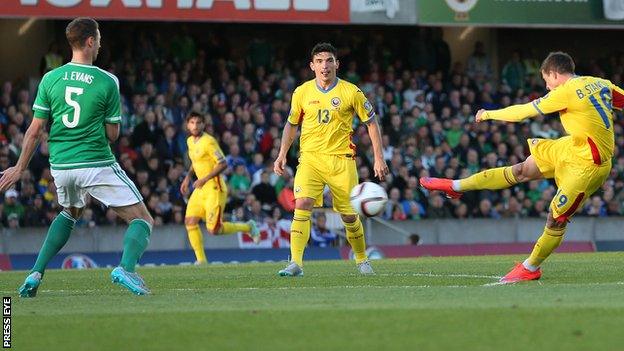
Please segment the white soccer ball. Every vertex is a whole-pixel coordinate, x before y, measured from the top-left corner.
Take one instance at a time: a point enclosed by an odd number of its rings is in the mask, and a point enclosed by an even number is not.
[[[359,184],[352,189],[350,193],[350,202],[355,211],[361,215],[367,217],[377,216],[384,211],[388,198],[387,194],[383,187],[375,183],[369,182],[364,182]]]

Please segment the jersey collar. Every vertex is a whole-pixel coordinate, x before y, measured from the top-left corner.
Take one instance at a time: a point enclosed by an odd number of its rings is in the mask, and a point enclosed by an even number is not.
[[[319,85],[315,78],[315,84],[318,90],[323,93],[327,93],[333,89],[338,83],[339,79],[337,76],[335,80],[327,89],[324,89],[320,86]]]
[[[71,65],[76,66],[88,68],[95,68],[97,67],[93,65],[79,64],[81,63],[69,62],[68,61],[67,65]]]

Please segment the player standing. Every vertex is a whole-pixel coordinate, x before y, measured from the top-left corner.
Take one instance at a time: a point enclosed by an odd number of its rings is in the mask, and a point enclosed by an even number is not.
[[[51,120],[51,127],[48,140],[49,146],[51,171],[57,188],[58,200],[63,209],[53,221],[32,270],[19,290],[20,297],[34,297],[41,283],[47,264],[65,244],[83,211],[87,193],[112,209],[129,224],[123,243],[123,252],[120,265],[111,272],[112,281],[139,295],[148,294],[149,290],[140,276],[135,271],[135,266],[148,244],[153,222],[138,190],[117,163],[109,145],[118,138],[121,120],[119,82],[114,75],[93,65],[100,47],[100,33],[97,22],[90,18],[75,18],[66,28],[66,37],[72,49],[72,61],[49,72],[42,78],[33,107],[34,117],[25,135],[20,156],[16,165],[5,170],[0,179],[0,191],[5,191],[17,181],[25,170],[44,132],[46,124]]]
[[[490,111],[479,110],[475,121],[494,120],[518,122],[530,117],[558,112],[563,126],[568,135],[556,140],[542,139],[529,139],[530,156],[523,162],[512,166],[489,169],[460,180],[433,178],[420,178],[421,185],[427,189],[443,191],[450,197],[457,198],[465,191],[488,189],[493,190],[507,188],[516,184],[537,179],[554,178],[558,190],[551,202],[546,225],[530,256],[500,280],[505,283],[539,279],[541,275],[540,265],[561,243],[568,221],[583,204],[606,180],[610,172],[614,148],[613,108],[620,109],[624,106],[624,91],[607,80],[589,76],[576,76],[574,72],[575,66],[571,56],[562,52],[551,52],[541,65],[541,73],[550,92],[545,96],[530,103],[511,106],[504,109]]]
[[[336,48],[328,43],[319,43],[312,49],[310,67],[315,74],[315,79],[308,81],[297,87],[293,93],[290,114],[284,128],[279,155],[274,163],[274,170],[278,175],[283,175],[286,162],[286,155],[297,134],[298,125],[302,128],[300,143],[300,156],[294,183],[296,203],[290,238],[291,250],[291,261],[286,268],[277,272],[282,276],[298,276],[303,274],[303,253],[310,236],[310,220],[312,207],[322,205],[322,196],[325,185],[328,185],[332,193],[334,210],[340,214],[346,229],[347,239],[354,251],[356,263],[361,274],[374,274],[365,252],[366,247],[363,227],[359,217],[350,204],[350,190],[359,182],[355,160],[355,146],[351,141],[353,118],[355,113],[367,125],[374,152],[374,175],[383,180],[388,172],[388,168],[383,158],[380,129],[375,117],[374,109],[361,90],[354,85],[338,78],[336,72],[339,66]]]
[[[191,166],[179,189],[183,195],[187,195],[193,174],[197,175],[197,180],[193,184],[194,189],[188,202],[185,217],[185,224],[189,240],[196,256],[196,264],[203,264],[207,262],[203,244],[203,236],[201,230],[198,226],[200,219],[204,218],[208,232],[213,235],[220,235],[235,234],[239,232],[249,232],[255,243],[259,242],[260,232],[255,221],[251,220],[245,223],[233,222],[223,222],[223,215],[227,197],[227,186],[221,173],[228,167],[224,155],[215,138],[204,132],[204,120],[202,115],[196,112],[192,112],[186,117],[187,129],[191,135],[187,138],[188,154],[191,161]]]

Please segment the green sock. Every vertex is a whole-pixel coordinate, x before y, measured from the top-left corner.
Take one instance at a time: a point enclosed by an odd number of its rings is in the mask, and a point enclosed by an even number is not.
[[[67,241],[74,227],[76,221],[66,211],[61,211],[54,219],[50,226],[46,237],[33,268],[31,272],[39,272],[43,275],[46,267],[50,260],[57,254]]]
[[[123,243],[124,247],[120,265],[125,270],[129,272],[134,272],[137,263],[149,243],[149,237],[151,233],[151,226],[145,221],[141,219],[136,219],[131,222],[125,234]]]

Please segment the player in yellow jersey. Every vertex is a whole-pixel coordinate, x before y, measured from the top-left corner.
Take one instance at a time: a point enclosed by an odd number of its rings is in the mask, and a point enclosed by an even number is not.
[[[310,67],[315,74],[315,79],[305,82],[295,89],[292,97],[290,114],[284,128],[279,155],[274,163],[274,170],[278,175],[283,175],[286,162],[286,155],[296,136],[298,127],[301,126],[299,165],[296,172],[294,186],[296,202],[294,216],[291,229],[291,261],[285,269],[279,271],[280,276],[298,276],[303,274],[303,253],[310,236],[310,220],[312,207],[322,205],[322,196],[325,185],[329,186],[333,197],[334,210],[340,213],[345,226],[347,239],[353,249],[358,270],[363,274],[374,274],[365,252],[365,242],[363,226],[357,214],[349,203],[350,190],[359,182],[355,160],[355,146],[351,141],[353,118],[356,113],[361,122],[367,125],[374,151],[374,174],[382,181],[388,172],[388,168],[383,158],[380,129],[375,117],[374,109],[361,90],[354,85],[338,78],[336,72],[339,66],[336,48],[328,43],[319,43],[312,49]]]
[[[427,189],[443,191],[450,197],[457,198],[465,191],[488,189],[493,190],[507,188],[519,183],[537,179],[554,178],[558,190],[551,203],[546,225],[530,256],[501,279],[504,284],[527,280],[538,280],[541,276],[540,264],[561,244],[568,220],[605,181],[610,173],[611,161],[614,151],[613,108],[621,110],[624,105],[624,91],[607,80],[589,76],[575,76],[574,71],[575,66],[571,56],[562,52],[553,52],[542,62],[541,73],[550,92],[543,97],[532,102],[491,111],[479,110],[476,116],[476,121],[494,120],[518,122],[530,117],[559,112],[562,124],[568,135],[556,140],[540,139],[529,139],[530,156],[523,162],[512,166],[490,169],[461,180],[430,178],[420,178],[421,185]]]
[[[248,232],[255,242],[259,241],[260,233],[256,223],[252,220],[245,223],[235,222],[223,222],[223,215],[227,197],[227,188],[226,183],[221,174],[227,167],[225,158],[215,138],[204,132],[204,120],[202,115],[192,111],[186,118],[187,128],[191,135],[187,140],[188,150],[191,166],[187,175],[181,185],[180,190],[183,195],[187,195],[192,175],[196,175],[197,179],[193,184],[194,189],[188,202],[185,217],[185,224],[190,242],[196,256],[196,264],[203,264],[207,262],[203,244],[203,236],[198,224],[204,218],[209,234],[218,235],[234,234],[240,232]]]

